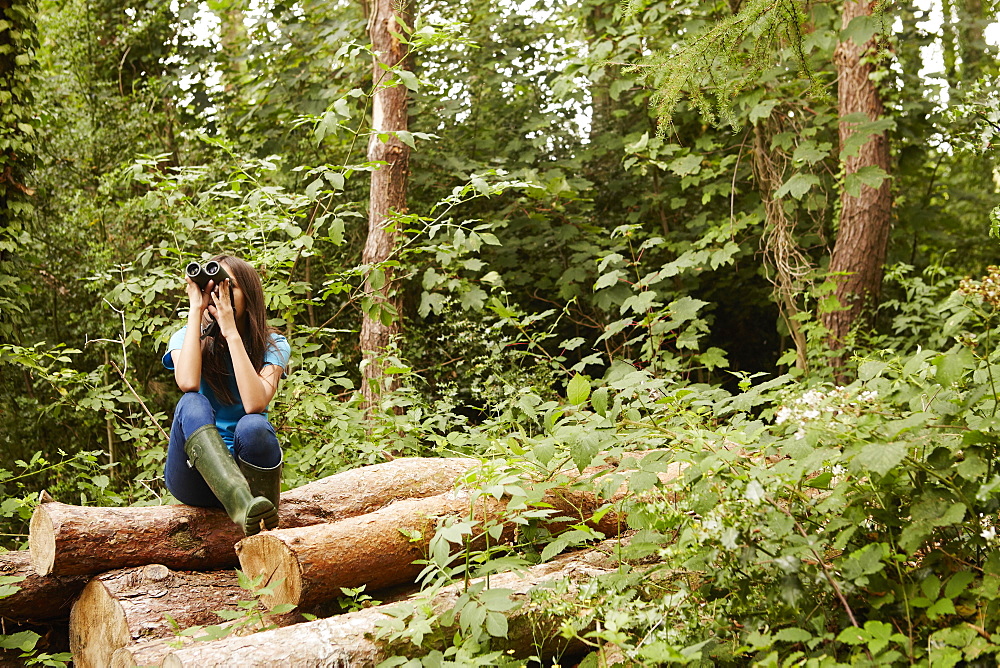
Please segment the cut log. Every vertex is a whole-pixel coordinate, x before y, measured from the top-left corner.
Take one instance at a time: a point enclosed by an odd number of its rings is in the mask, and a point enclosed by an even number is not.
[[[470,517],[471,496],[466,492],[453,492],[438,496],[398,502],[378,511],[338,522],[266,532],[242,540],[236,547],[242,570],[251,577],[266,576],[265,585],[274,585],[272,594],[264,596],[265,605],[291,604],[309,608],[339,595],[341,589],[366,585],[371,590],[412,582],[422,569],[415,561],[426,557],[431,540],[439,523],[446,518],[464,519]],[[591,524],[606,537],[617,536],[627,527],[624,516],[610,508],[593,521],[595,512],[609,501],[591,491],[555,485],[542,500],[566,517]],[[507,502],[487,495],[478,497],[475,510],[477,521],[504,523],[504,535],[496,538],[500,542],[514,535],[516,525],[504,517]],[[683,469],[677,464],[670,464],[667,471],[659,474],[662,483],[676,478]],[[609,500],[613,505],[628,494],[627,485],[615,485],[617,489]],[[549,526],[554,533],[573,522],[563,521]]]
[[[252,595],[240,587],[234,570],[194,573],[173,571],[159,564],[113,571],[91,579],[73,606],[70,617],[70,646],[76,668],[106,668],[115,650],[138,641],[174,637],[176,628],[220,624],[223,620],[214,612],[222,610],[238,611],[240,601],[252,599]]]
[[[458,624],[427,635],[419,648],[404,641],[391,642],[377,637],[380,625],[390,623],[394,618],[390,613],[400,610],[399,604],[390,604],[247,636],[191,645],[168,654],[162,664],[164,668],[208,668],[238,666],[245,668],[292,667],[296,668],[373,667],[393,655],[416,657],[435,649],[443,650],[448,639],[453,637]],[[548,613],[537,604],[528,604],[531,590],[559,584],[562,600],[572,600],[579,586],[593,578],[614,572],[617,564],[600,553],[589,550],[559,557],[551,562],[530,568],[524,574],[506,573],[490,576],[489,587],[494,590],[507,589],[516,606],[505,613],[508,626],[508,637],[495,639],[494,648],[511,652],[516,657],[539,655],[544,661],[548,657],[578,652],[581,648],[562,638],[557,631],[560,624],[576,613],[573,606],[552,606],[553,613]],[[466,589],[461,583],[443,589],[428,602],[437,614],[451,609]]]
[[[119,508],[75,506],[52,502],[40,504],[32,517],[29,536],[32,566],[39,575],[91,575],[123,568],[157,563],[181,570],[214,570],[237,565],[237,558],[233,546],[244,536],[222,510],[176,505]],[[297,527],[338,520],[371,512],[400,499],[437,495],[452,489],[458,476],[478,464],[477,460],[462,458],[402,458],[393,461],[343,472],[283,493],[279,513],[281,527]]]
[[[109,663],[109,668],[135,668],[139,666],[160,666],[166,655],[196,641],[191,636],[173,636],[175,637],[156,640],[143,640],[118,649],[114,652]],[[385,603],[403,601],[419,592],[419,588],[411,587],[384,590],[377,593],[377,598]],[[269,615],[267,621],[269,626],[282,627],[303,622],[304,618],[297,610],[283,615]],[[248,628],[239,630],[238,635],[245,635],[260,630],[255,628]],[[332,613],[316,609],[319,616],[328,617]],[[218,625],[226,628],[227,623]]]
[[[421,499],[402,500],[373,513],[336,522],[292,529],[265,532],[243,540],[236,547],[243,572],[253,578],[265,575],[264,586],[273,586],[273,594],[262,596],[267,607],[287,603],[308,608],[340,595],[341,589],[366,585],[368,591],[413,582],[424,566],[413,563],[426,556],[429,543],[439,523],[449,517],[459,520],[470,516],[470,497],[463,491]],[[505,505],[488,496],[478,507],[476,517],[481,520],[497,517]]]
[[[43,577],[38,575],[32,566],[30,556],[27,551],[0,552],[0,576],[24,577],[22,581],[13,584],[20,589],[11,595],[0,600],[0,619],[11,620],[17,622],[42,622],[68,618],[73,601],[90,579],[89,575]]]
[[[141,666],[161,666],[166,655],[178,649],[176,646],[172,646],[168,640],[155,640],[136,643],[115,650],[108,664],[108,668],[135,668]],[[174,644],[186,645],[193,642],[190,638],[178,637],[178,642]]]

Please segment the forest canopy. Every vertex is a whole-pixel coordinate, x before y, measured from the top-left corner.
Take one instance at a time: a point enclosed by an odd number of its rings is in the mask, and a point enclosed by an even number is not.
[[[285,455],[284,490],[345,470],[406,456],[481,458],[485,472],[467,483],[540,504],[537,480],[637,450],[655,452],[624,479],[589,483],[605,499],[624,481],[632,493],[622,510],[631,532],[619,578],[600,582],[560,631],[625,661],[717,665],[847,665],[856,660],[919,665],[989,665],[1000,650],[1000,555],[995,527],[1000,500],[1000,422],[997,417],[1000,196],[995,136],[1000,127],[996,6],[976,0],[913,4],[781,0],[679,1],[269,1],[0,0],[0,482],[5,545],[24,548],[28,521],[42,490],[62,502],[106,507],[171,503],[162,474],[177,386],[160,359],[186,313],[183,267],[222,252],[243,257],[262,273],[270,324],[287,336],[294,356],[270,409]],[[514,546],[488,548],[458,570],[445,558],[429,567],[441,581],[490,571],[496,559],[533,563],[604,537],[583,524],[557,539],[541,516],[526,516]],[[490,643],[500,630],[466,623],[442,657],[499,666]],[[392,11],[393,28],[380,38],[370,30],[377,11]],[[656,475],[679,461],[686,472],[669,485]]]

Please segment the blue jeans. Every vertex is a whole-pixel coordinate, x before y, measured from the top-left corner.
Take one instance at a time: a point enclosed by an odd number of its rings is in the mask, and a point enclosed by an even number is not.
[[[204,507],[223,507],[200,473],[189,465],[184,447],[188,437],[201,427],[215,423],[215,412],[207,398],[197,392],[188,392],[183,395],[176,407],[170,435],[165,472],[165,486],[177,500],[188,505]],[[274,429],[262,414],[247,414],[236,424],[234,440],[234,456],[251,465],[261,468],[273,468],[281,462],[282,454]]]

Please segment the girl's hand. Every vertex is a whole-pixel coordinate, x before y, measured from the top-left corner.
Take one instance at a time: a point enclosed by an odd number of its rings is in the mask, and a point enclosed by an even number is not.
[[[226,278],[213,290],[211,303],[207,308],[219,325],[221,334],[228,340],[235,336],[239,336],[236,323],[231,294],[231,279]]]
[[[186,290],[189,300],[189,305],[191,313],[196,314],[200,320],[210,300],[209,296],[214,283],[210,281],[203,292],[196,282],[189,277],[186,277]]]

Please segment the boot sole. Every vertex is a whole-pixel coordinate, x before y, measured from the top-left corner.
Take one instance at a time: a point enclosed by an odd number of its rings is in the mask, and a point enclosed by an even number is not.
[[[264,529],[275,529],[278,525],[278,512],[270,500],[263,497],[256,497],[251,503],[247,510],[246,519],[244,525],[244,531],[246,536],[254,535],[260,532],[262,523]]]

